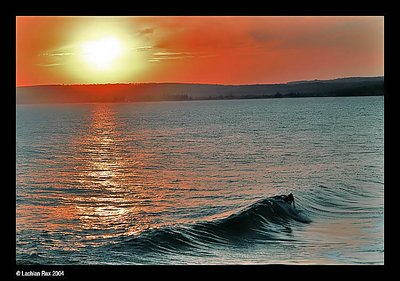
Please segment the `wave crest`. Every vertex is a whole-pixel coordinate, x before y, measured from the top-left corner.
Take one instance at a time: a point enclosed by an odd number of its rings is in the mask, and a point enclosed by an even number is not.
[[[291,224],[296,223],[310,223],[311,221],[302,211],[297,209],[277,196],[261,200],[253,204],[239,212],[224,218],[212,221],[203,221],[190,225],[158,228],[145,231],[136,237],[129,237],[124,241],[113,246],[119,248],[129,246],[129,248],[134,247],[136,251],[146,252],[155,250],[167,253],[171,253],[181,251],[185,249],[195,248],[200,249],[218,245],[228,245],[233,244],[236,246],[243,244],[258,242],[258,241],[289,240],[288,233],[291,233]]]

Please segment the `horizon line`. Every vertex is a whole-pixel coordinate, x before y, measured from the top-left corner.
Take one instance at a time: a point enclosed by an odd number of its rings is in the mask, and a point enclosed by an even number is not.
[[[88,86],[93,85],[97,86],[106,85],[121,85],[144,84],[171,84],[204,85],[227,86],[241,86],[264,85],[275,85],[296,83],[305,82],[329,81],[344,79],[370,78],[384,78],[384,75],[379,75],[375,76],[352,76],[340,77],[325,79],[293,80],[284,82],[268,83],[239,84],[234,84],[212,83],[186,82],[121,82],[99,83],[78,83],[66,84],[62,83],[58,84],[43,84],[21,85],[16,85],[16,88],[27,87],[53,86]]]

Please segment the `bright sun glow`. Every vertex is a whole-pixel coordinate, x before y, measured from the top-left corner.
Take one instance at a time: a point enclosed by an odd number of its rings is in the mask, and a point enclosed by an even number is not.
[[[77,83],[119,83],[140,80],[147,72],[152,65],[147,63],[148,59],[151,55],[151,49],[143,49],[143,46],[149,46],[151,43],[132,33],[128,25],[113,23],[108,20],[104,23],[96,21],[92,24],[84,23],[77,25],[73,32],[69,33],[65,41],[71,43],[65,45],[64,49],[57,51],[67,55],[59,56],[48,56],[56,63],[63,63],[63,70]]]
[[[102,70],[106,70],[111,69],[115,60],[119,58],[123,53],[123,48],[121,42],[117,38],[113,37],[106,37],[93,41],[86,42],[81,45],[81,51],[83,59],[91,65],[97,69]]]

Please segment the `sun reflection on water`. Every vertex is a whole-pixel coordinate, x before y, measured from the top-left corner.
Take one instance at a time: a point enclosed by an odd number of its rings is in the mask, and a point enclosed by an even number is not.
[[[88,232],[87,239],[103,238],[138,233],[149,227],[149,220],[145,215],[147,206],[140,204],[140,190],[140,181],[136,186],[132,179],[130,170],[134,170],[134,166],[146,160],[138,153],[134,154],[134,165],[130,162],[130,158],[124,150],[124,142],[128,141],[119,129],[116,113],[111,105],[94,105],[89,128],[86,134],[75,140],[75,144],[83,156],[80,160],[83,161],[81,172],[76,176],[80,186],[87,190],[81,195],[74,195],[69,201],[76,203],[76,215],[79,219],[81,230]]]
[[[61,158],[54,158],[52,165],[63,168],[47,169],[49,159],[37,159],[38,163],[42,163],[43,168],[32,172],[30,176],[32,182],[23,182],[24,177],[20,177],[20,186],[28,186],[23,189],[25,199],[29,202],[17,208],[17,232],[26,229],[36,229],[42,232],[66,237],[51,243],[53,248],[66,246],[64,240],[73,238],[67,244],[71,247],[80,247],[84,241],[92,241],[96,244],[96,239],[109,238],[126,235],[138,235],[146,229],[158,227],[162,222],[155,214],[165,212],[164,200],[165,192],[159,187],[163,185],[162,175],[158,172],[144,167],[151,167],[154,161],[148,157],[151,153],[147,147],[128,147],[127,142],[131,142],[135,135],[124,132],[122,128],[123,122],[117,117],[117,112],[112,104],[98,104],[90,106],[91,113],[85,129],[78,132],[72,136]]]

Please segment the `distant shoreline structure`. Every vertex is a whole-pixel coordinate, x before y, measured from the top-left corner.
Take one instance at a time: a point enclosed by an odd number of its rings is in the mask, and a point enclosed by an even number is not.
[[[73,103],[96,102],[127,102],[160,101],[215,100],[248,99],[289,98],[314,97],[335,97],[358,96],[379,96],[384,95],[384,76],[377,77],[355,77],[326,80],[294,81],[282,84],[260,84],[238,85],[201,84],[179,83],[160,83],[96,84],[52,85],[24,86],[16,87],[16,100],[17,104],[45,103]]]

